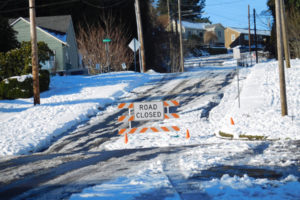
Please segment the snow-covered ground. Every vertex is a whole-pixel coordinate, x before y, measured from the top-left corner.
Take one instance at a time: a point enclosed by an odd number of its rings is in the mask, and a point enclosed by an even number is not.
[[[177,109],[180,119],[166,120],[162,122],[153,122],[152,125],[178,125],[181,129],[179,133],[171,132],[158,133],[136,134],[128,135],[129,142],[125,145],[123,136],[105,143],[106,150],[130,148],[160,147],[181,145],[200,144],[212,144],[207,147],[202,147],[191,152],[187,152],[178,157],[178,165],[186,171],[185,177],[191,177],[198,170],[206,169],[217,163],[227,165],[227,157],[241,151],[249,151],[260,142],[251,142],[236,140],[224,140],[219,138],[219,131],[234,135],[236,139],[241,135],[264,136],[271,140],[279,140],[274,145],[280,145],[281,141],[300,140],[300,60],[292,60],[292,68],[286,70],[286,84],[289,116],[282,117],[280,103],[278,66],[276,61],[263,62],[250,68],[243,68],[239,70],[240,108],[238,104],[238,90],[236,81],[228,85],[220,104],[213,109],[207,118],[200,118],[205,110],[198,109],[218,101],[208,94],[205,101],[193,101]],[[141,74],[130,72],[104,74],[96,76],[76,76],[52,77],[50,90],[41,94],[41,106],[32,106],[32,99],[0,100],[0,156],[26,154],[43,149],[49,145],[53,139],[72,127],[84,122],[99,111],[99,107],[103,108],[118,101],[119,97],[128,96],[130,92],[146,91],[149,86],[145,84],[163,76],[163,74],[155,73]],[[300,199],[299,188],[299,176],[289,175],[277,180],[272,180],[264,178],[253,178],[246,175],[239,177],[225,174],[221,177],[204,181],[196,188],[210,197],[218,199]],[[129,199],[142,198],[141,194],[157,192],[160,188],[169,193],[163,195],[164,199],[180,199],[179,193],[175,190],[167,176],[162,176],[164,165],[158,158],[157,162],[153,163],[146,169],[139,169],[133,174],[128,174],[100,185],[85,189],[82,193],[73,195],[71,199],[85,198],[90,199]],[[257,155],[253,157],[241,158],[237,160],[252,165],[263,162],[282,167],[293,165],[299,165],[292,155],[287,155],[283,152],[275,152],[267,150],[261,155]],[[197,80],[203,70],[231,70],[235,69],[234,62],[227,62],[227,66],[207,67],[191,64],[180,77],[189,81]],[[160,89],[168,91],[169,87],[176,84],[177,79],[171,81]],[[190,139],[185,138],[187,129],[191,135]],[[228,154],[224,157],[220,156],[224,150]],[[117,109],[115,104],[107,109]],[[234,119],[234,125],[231,124],[230,118]],[[240,163],[229,163],[232,165]],[[96,120],[97,116],[91,119]]]
[[[112,103],[118,99],[118,97],[142,84],[148,80],[149,75],[145,74],[140,74],[129,72],[113,73],[96,76],[64,76],[66,77],[56,76],[51,78],[50,90],[41,94],[41,105],[33,106],[33,99],[0,100],[0,156],[7,155],[18,155],[38,151],[50,145],[50,142],[57,136],[76,125],[87,120],[98,112],[98,109]]]
[[[217,139],[212,137],[214,134],[218,136],[220,131],[234,136],[238,140],[240,135],[253,136],[262,136],[270,140],[300,139],[300,114],[299,110],[300,106],[300,92],[299,88],[300,84],[300,60],[292,60],[293,67],[286,70],[286,81],[287,95],[289,115],[282,117],[281,112],[279,85],[279,76],[277,62],[274,61],[261,63],[256,65],[252,68],[240,68],[239,73],[240,101],[240,108],[239,105],[237,84],[237,77],[232,84],[228,86],[220,104],[213,109],[210,113],[209,119],[203,118],[199,119],[204,109],[196,109],[203,107],[208,104],[214,102],[214,99],[207,95],[207,100],[195,101],[183,106],[179,110],[180,120],[176,119],[152,123],[153,126],[167,126],[176,125],[182,128],[179,133],[172,132],[161,134],[156,138],[157,133],[137,134],[128,135],[129,144],[124,144],[124,138],[120,137],[119,140],[106,144],[106,149],[141,148],[157,146],[163,147],[164,146],[188,144],[197,144],[206,143],[208,139],[211,141]],[[189,76],[188,80],[197,79],[197,75],[200,76],[196,70],[203,70],[204,67],[200,68],[196,65],[189,70],[194,73],[188,72],[183,74]],[[234,62],[228,62],[228,66],[216,68],[223,70],[228,69]],[[186,135],[188,129],[191,136],[190,140],[183,139]],[[166,85],[160,90],[168,90],[170,86]],[[176,80],[169,82],[170,85],[176,85]],[[144,90],[142,86],[133,90]],[[231,118],[233,119],[234,125],[231,124]],[[217,70],[211,67],[210,70]]]

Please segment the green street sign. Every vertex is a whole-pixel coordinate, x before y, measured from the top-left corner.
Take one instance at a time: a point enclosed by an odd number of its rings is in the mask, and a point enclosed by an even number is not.
[[[111,39],[107,38],[103,39],[103,41],[104,43],[109,42],[111,42]]]

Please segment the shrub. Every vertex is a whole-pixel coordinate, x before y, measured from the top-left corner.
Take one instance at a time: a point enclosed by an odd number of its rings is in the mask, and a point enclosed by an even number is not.
[[[40,70],[39,73],[40,74],[39,79],[40,90],[41,92],[49,90],[50,78],[50,74],[48,70]]]
[[[227,49],[225,48],[219,47],[221,48],[208,48],[207,47],[206,52],[207,50],[210,55],[225,54],[227,53]]]
[[[32,69],[31,62],[31,43],[29,42],[22,42],[20,48],[14,49],[9,51],[5,53],[0,53],[0,81],[4,79],[9,77],[22,75],[31,73]],[[46,43],[42,42],[38,42],[38,58],[40,63],[43,63],[49,59],[52,54],[52,52],[49,48]]]
[[[32,96],[33,94],[32,78],[29,77],[29,76],[23,81],[18,81],[17,77],[15,77],[3,80],[0,84],[0,98],[3,99],[9,99],[24,98],[28,98]]]
[[[0,99],[10,99],[25,98],[29,98],[33,96],[33,80],[31,75],[24,75],[22,76],[17,76],[6,79],[0,82]],[[49,89],[50,79],[50,75],[48,71],[46,70],[40,70],[39,82],[40,84],[40,93]]]

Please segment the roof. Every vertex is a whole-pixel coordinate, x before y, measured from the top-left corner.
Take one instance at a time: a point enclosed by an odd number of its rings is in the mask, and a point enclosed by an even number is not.
[[[218,26],[220,26],[224,28],[224,26],[220,23],[216,23],[218,24],[209,24],[204,27],[207,28],[214,28]]]
[[[66,43],[67,43],[67,34],[65,33],[60,33],[53,31],[45,29],[42,29],[53,36]]]
[[[268,30],[256,30],[256,34],[258,35],[262,35],[269,36],[271,35],[271,32]],[[243,34],[247,34],[249,33],[248,29],[239,28],[235,28],[227,27],[233,30]],[[254,34],[254,30],[250,30],[250,34]]]
[[[66,41],[67,35],[65,32],[62,32],[54,30],[50,30],[44,27],[37,26],[37,30],[38,29],[43,32],[59,41],[60,42],[65,45],[68,45]],[[11,19],[10,21],[10,25],[12,26],[18,22],[18,21],[22,20],[29,24],[30,26],[30,22],[28,18],[26,19],[21,17],[15,20]]]
[[[182,21],[182,26],[186,28],[197,29],[201,30],[205,30],[205,26],[210,25],[209,23],[195,23],[184,21]]]
[[[70,15],[62,15],[60,16],[52,16],[36,17],[36,25],[40,27],[46,29],[63,33],[66,33],[70,24],[72,19]],[[9,19],[9,23],[11,24],[17,20],[18,19]],[[29,18],[23,18],[25,19],[30,22]]]

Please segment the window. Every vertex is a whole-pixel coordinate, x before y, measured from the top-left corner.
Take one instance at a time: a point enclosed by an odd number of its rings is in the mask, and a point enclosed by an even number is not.
[[[231,34],[231,40],[232,42],[235,41],[236,37],[235,39],[235,34]]]
[[[247,40],[248,42],[249,38],[248,35],[244,35],[244,40]]]
[[[222,35],[221,31],[218,31],[218,37],[221,37]]]

